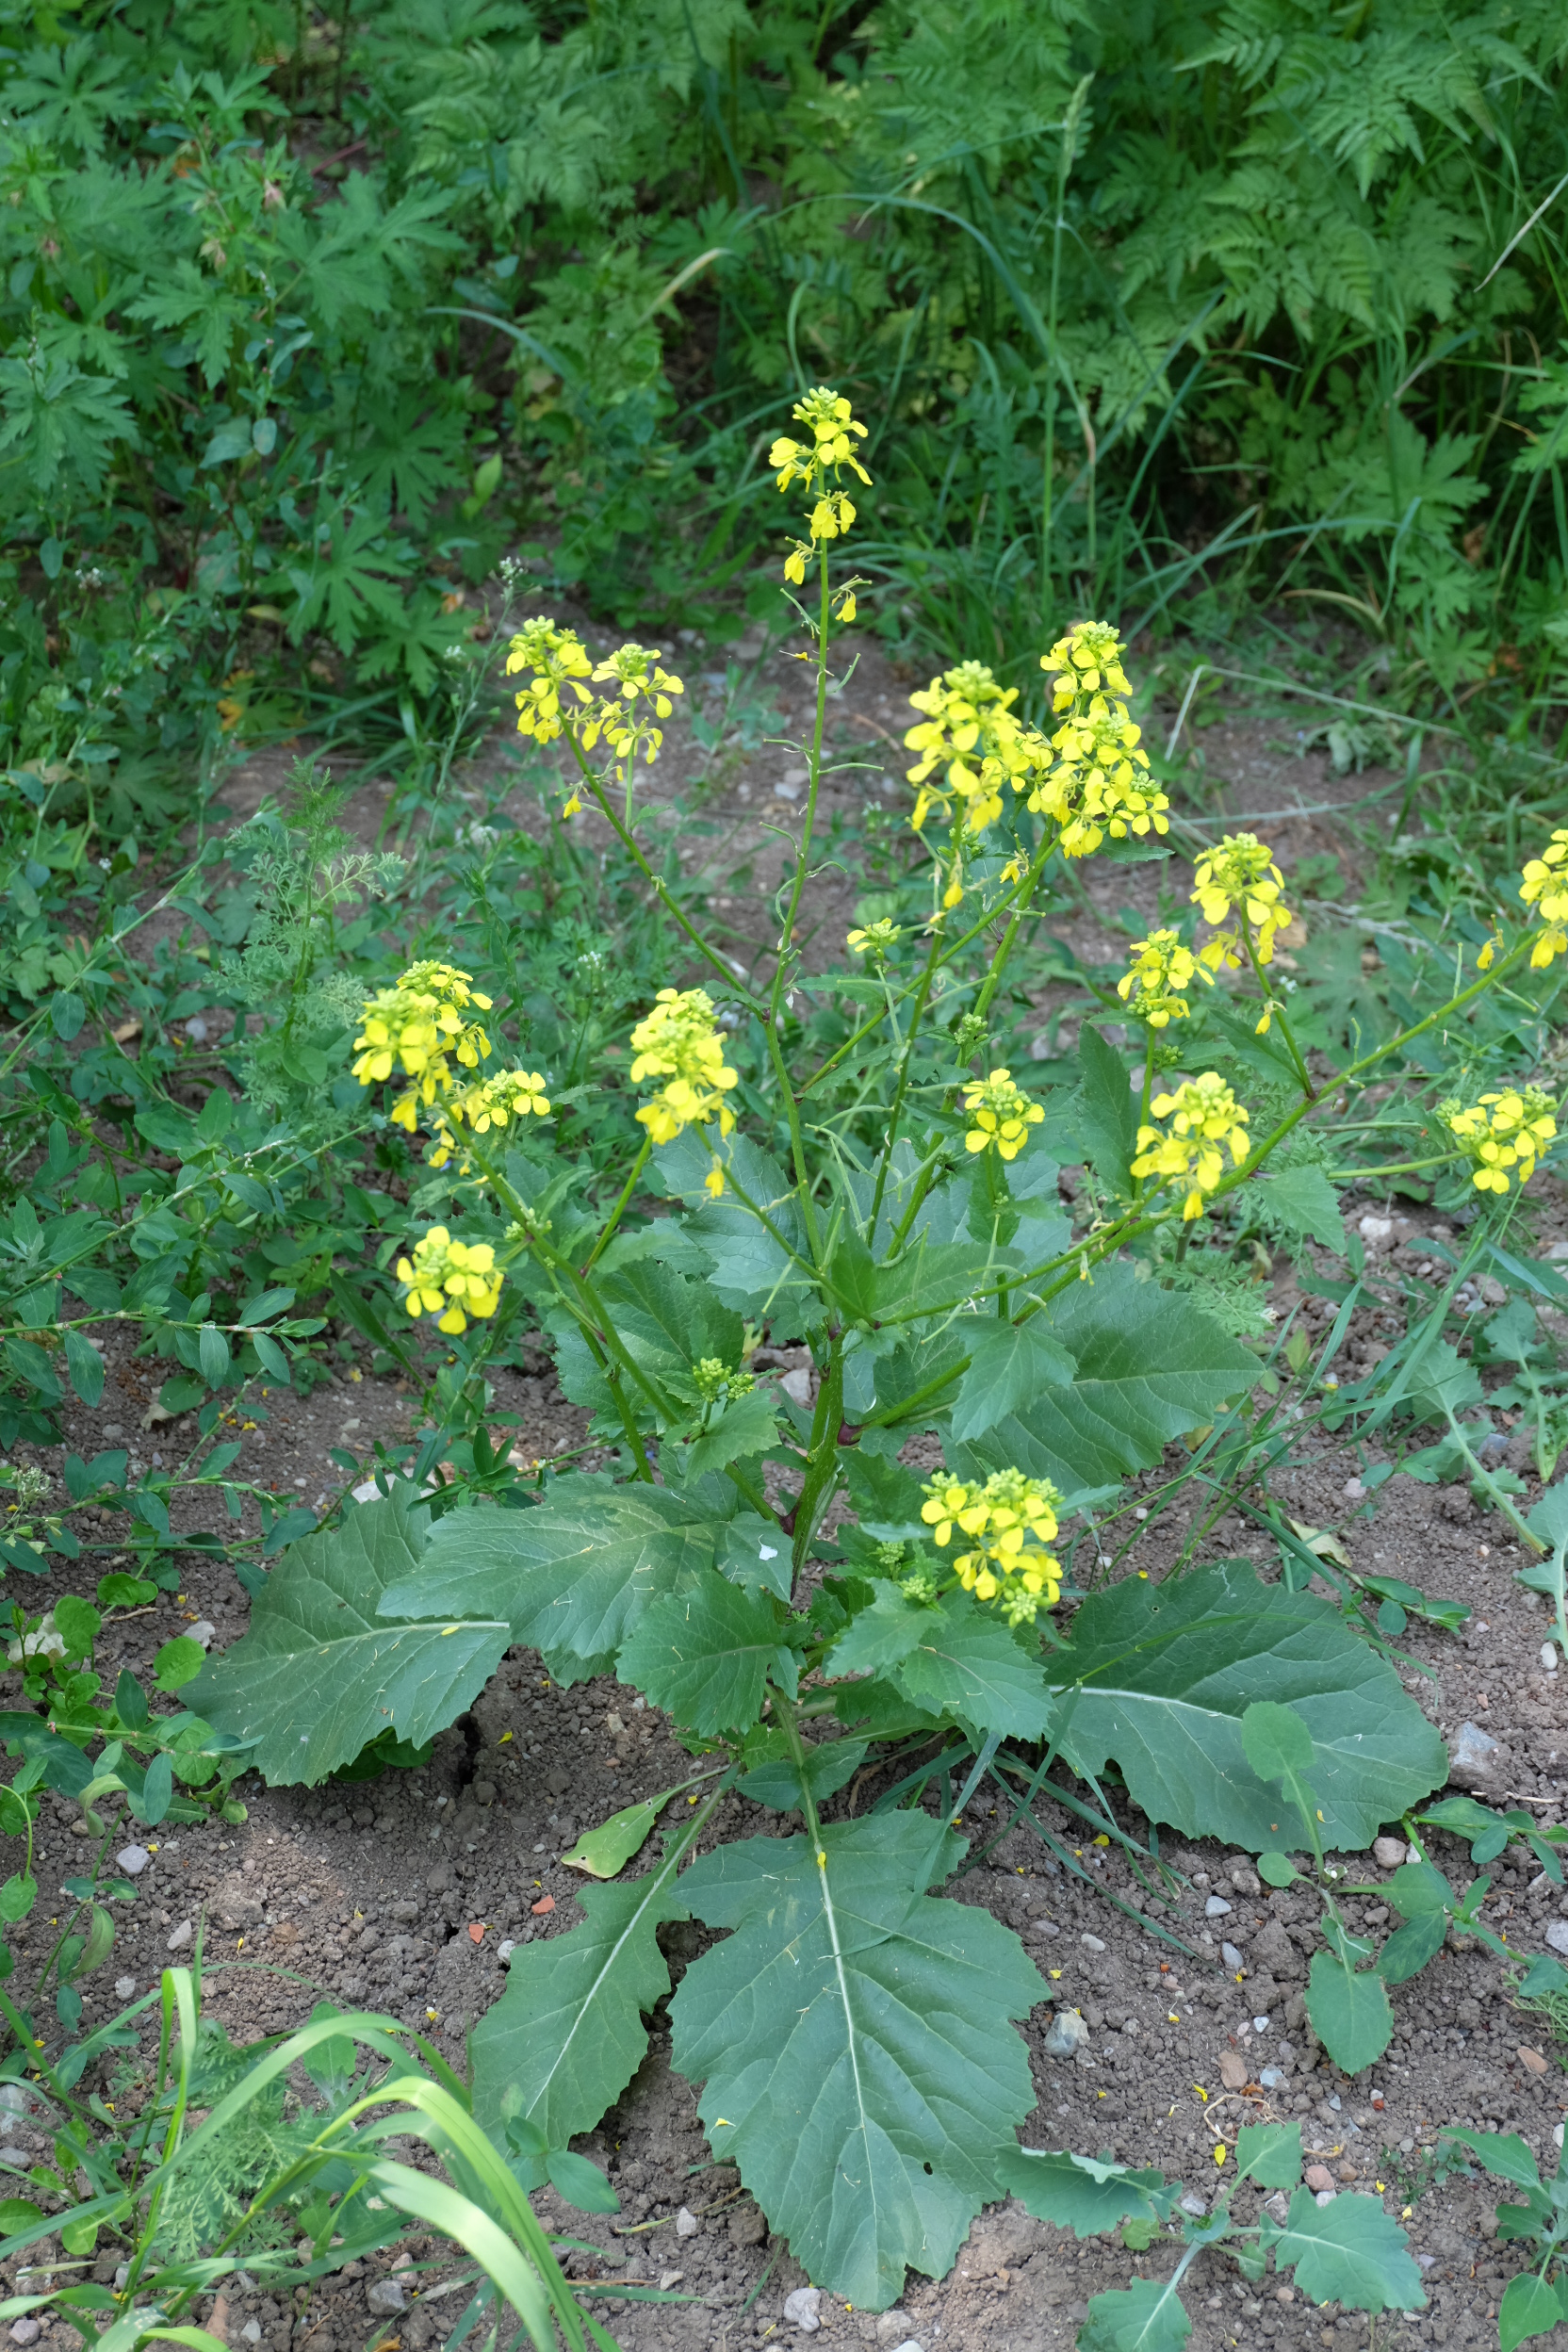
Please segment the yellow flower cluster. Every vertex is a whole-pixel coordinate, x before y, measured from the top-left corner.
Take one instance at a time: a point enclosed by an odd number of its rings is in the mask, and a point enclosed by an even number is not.
[[[652,764],[662,747],[662,734],[652,719],[669,717],[674,707],[670,697],[684,692],[682,679],[661,667],[661,652],[629,641],[595,667],[580,637],[543,616],[535,616],[512,641],[506,666],[508,676],[531,671],[528,684],[515,695],[519,732],[544,745],[567,731],[580,751],[593,751],[602,737],[621,761],[645,747],[646,763]],[[615,695],[595,697],[583,680],[614,682]],[[581,806],[574,791],[562,812],[567,817],[578,813]],[[651,706],[645,713],[636,709],[640,699]]]
[[[738,1083],[738,1073],[724,1064],[725,1039],[714,1024],[713,1004],[703,990],[661,989],[651,1012],[631,1031],[631,1041],[636,1056],[630,1073],[634,1084],[657,1076],[667,1081],[635,1115],[658,1145],[671,1141],[689,1124],[705,1125],[717,1117],[721,1135],[730,1133],[735,1119],[722,1097]],[[716,1199],[722,1188],[722,1176],[718,1187],[709,1184]]]
[[[910,694],[910,705],[923,716],[905,736],[906,745],[921,755],[906,776],[918,790],[911,827],[922,832],[933,807],[946,819],[956,816],[960,829],[976,837],[1001,814],[1004,785],[1020,792],[1045,751],[1041,739],[1026,730],[1012,710],[1020,690],[1002,688],[988,665],[969,661],[932,679],[928,688]]]
[[[431,1166],[443,1168],[460,1147],[452,1126],[466,1122],[480,1136],[528,1116],[547,1117],[550,1110],[543,1074],[519,1069],[496,1074],[443,1102],[438,1118],[435,1148],[430,1155]]]
[[[1054,675],[1053,709],[1064,721],[1049,740],[1053,759],[1031,789],[1026,806],[1053,817],[1061,828],[1060,847],[1067,857],[1092,854],[1108,832],[1113,839],[1168,832],[1168,797],[1151,783],[1149,759],[1123,698],[1130,691],[1121,662],[1121,642],[1107,625],[1080,623],[1041,657],[1041,668]]]
[[[985,1079],[969,1082],[964,1094],[964,1107],[970,1122],[964,1140],[970,1153],[979,1154],[994,1147],[1005,1163],[1015,1158],[1027,1140],[1029,1129],[1043,1122],[1045,1111],[1012,1082],[1007,1069],[993,1069]]]
[[[1165,1029],[1172,1019],[1186,1018],[1191,1007],[1184,992],[1197,979],[1213,986],[1213,975],[1173,930],[1165,927],[1152,932],[1131,948],[1131,968],[1118,984],[1118,992],[1132,1016],[1155,1030]]]
[[[1283,880],[1270,847],[1248,832],[1225,837],[1198,861],[1192,897],[1208,923],[1218,928],[1236,911],[1251,933],[1258,964],[1265,967],[1272,960],[1274,937],[1294,920],[1282,898]],[[1226,965],[1238,969],[1244,957],[1239,930],[1218,935],[1202,951],[1203,963],[1217,970]]]
[[[885,917],[864,927],[852,928],[846,935],[846,944],[855,955],[869,956],[874,965],[880,969],[902,935],[901,925]]]
[[[447,1227],[432,1227],[416,1243],[412,1257],[397,1261],[397,1276],[405,1288],[405,1306],[410,1315],[437,1315],[439,1331],[454,1336],[466,1330],[468,1316],[483,1318],[493,1315],[499,1300],[503,1276],[496,1267],[492,1246],[453,1241]]]
[[[400,1097],[390,1117],[412,1135],[417,1121],[417,1106],[450,1093],[453,1083],[450,1059],[470,1070],[492,1052],[489,1039],[479,1022],[463,1019],[468,1009],[490,1010],[494,1000],[473,988],[469,973],[430,959],[414,963],[392,988],[379,991],[365,1003],[352,1073],[363,1086],[388,1078],[399,1066],[416,1084]]]
[[[993,1473],[984,1483],[963,1481],[944,1472],[925,1484],[922,1516],[939,1550],[948,1547],[956,1528],[974,1545],[953,1560],[961,1585],[984,1602],[1000,1597],[1010,1623],[1031,1622],[1040,1608],[1054,1606],[1060,1597],[1061,1568],[1055,1556],[1042,1547],[1056,1537],[1061,1496],[1052,1482],[1029,1478],[1015,1468]]]
[[[782,435],[775,440],[768,461],[782,493],[797,481],[816,500],[808,519],[808,539],[792,543],[784,577],[798,585],[804,581],[806,564],[818,545],[846,534],[856,520],[857,508],[839,482],[845,467],[869,487],[871,480],[857,453],[854,440],[865,438],[869,429],[853,417],[850,401],[828,387],[812,388],[792,410],[792,418],[810,433],[809,443]],[[853,593],[845,590],[839,598],[839,617],[847,623],[856,617]]]
[[[1223,1149],[1229,1148],[1233,1166],[1240,1167],[1249,1151],[1248,1111],[1237,1104],[1230,1087],[1212,1070],[1179,1086],[1175,1092],[1157,1095],[1150,1106],[1154,1117],[1169,1123],[1164,1132],[1152,1125],[1139,1126],[1133,1176],[1187,1184],[1183,1213],[1184,1221],[1202,1216],[1207,1196],[1220,1182],[1224,1172]]]
[[[1568,828],[1554,829],[1548,846],[1540,858],[1528,860],[1525,866],[1519,894],[1527,906],[1534,908],[1544,927],[1531,953],[1531,968],[1544,968],[1568,948]]]
[[[1438,1116],[1462,1152],[1474,1164],[1475,1187],[1501,1195],[1509,1190],[1511,1171],[1521,1187],[1529,1181],[1538,1159],[1557,1135],[1552,1097],[1533,1085],[1521,1089],[1508,1088],[1483,1095],[1476,1105],[1462,1108],[1456,1099],[1439,1104]]]

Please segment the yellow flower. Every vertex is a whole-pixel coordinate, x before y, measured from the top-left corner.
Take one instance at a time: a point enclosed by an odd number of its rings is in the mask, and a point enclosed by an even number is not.
[[[386,1079],[399,1068],[416,1083],[394,1105],[392,1119],[413,1133],[419,1106],[449,1092],[453,1082],[449,1057],[470,1070],[492,1053],[488,1037],[480,1023],[462,1018],[468,1009],[489,1010],[494,1000],[473,988],[469,973],[430,959],[413,964],[392,988],[380,990],[364,1004],[352,1073],[363,1086]]]
[[[1114,839],[1168,831],[1168,797],[1152,785],[1140,733],[1122,697],[1129,692],[1119,637],[1106,624],[1080,623],[1041,658],[1041,668],[1054,673],[1053,708],[1063,721],[1047,744],[1040,739],[1039,775],[1028,795],[1028,808],[1053,817],[1061,829],[1060,846],[1067,857],[1093,854],[1108,831]]]
[[[454,1242],[447,1227],[431,1228],[416,1244],[412,1258],[399,1259],[396,1272],[405,1290],[404,1304],[413,1318],[427,1314],[438,1315],[437,1329],[454,1337],[466,1328],[467,1317],[487,1318],[498,1304],[503,1277],[495,1266],[495,1253],[491,1245]]]
[[[632,1030],[631,1040],[635,1054],[630,1075],[635,1084],[649,1076],[665,1078],[666,1084],[635,1114],[657,1144],[668,1143],[689,1124],[704,1125],[716,1117],[722,1135],[733,1129],[734,1116],[723,1100],[724,1094],[738,1084],[738,1073],[724,1063],[725,1039],[715,1026],[712,1004],[703,990],[678,991],[668,988],[660,991],[652,1011]]]
[[[476,1135],[483,1135],[529,1116],[547,1117],[550,1110],[543,1074],[519,1069],[494,1075],[445,1101],[438,1117],[436,1149],[431,1153],[431,1164],[438,1168],[446,1165],[458,1145],[452,1125],[466,1122]]]
[[[983,1080],[967,1083],[963,1104],[971,1121],[965,1136],[966,1149],[975,1155],[994,1147],[1004,1161],[1010,1162],[1026,1143],[1029,1128],[1044,1122],[1044,1109],[1014,1085],[1006,1069],[995,1069]]]
[[[804,583],[806,564],[819,546],[845,534],[856,521],[855,502],[839,482],[845,468],[869,487],[871,479],[855,449],[855,438],[865,438],[868,429],[853,417],[850,401],[828,387],[815,387],[792,411],[792,419],[808,430],[809,442],[781,434],[775,442],[768,457],[781,492],[797,482],[816,499],[807,520],[808,539],[792,541],[784,567],[786,580],[797,585]],[[853,592],[841,591],[840,619],[852,622],[856,609]]]
[[[1557,1135],[1552,1097],[1533,1085],[1521,1089],[1510,1088],[1484,1094],[1476,1105],[1464,1108],[1453,1098],[1439,1104],[1437,1115],[1462,1151],[1473,1163],[1475,1187],[1500,1195],[1508,1193],[1511,1173],[1521,1187],[1530,1180],[1537,1161]]]
[[[969,661],[932,679],[928,687],[910,694],[909,703],[923,718],[905,735],[906,745],[920,755],[906,778],[918,789],[911,827],[922,832],[933,807],[972,836],[982,832],[1001,814],[1005,785],[1020,792],[1045,750],[1040,739],[1023,728],[1012,710],[1020,690],[1002,688],[988,665]]]
[[[1535,910],[1544,927],[1535,944],[1530,959],[1532,968],[1542,969],[1568,948],[1568,828],[1557,828],[1541,857],[1526,862],[1518,896]]]
[[[901,926],[888,919],[880,919],[868,926],[852,928],[846,935],[846,944],[855,955],[869,956],[874,964],[880,968],[902,935]]]
[[[662,656],[659,648],[648,649],[629,640],[595,668],[592,675],[595,681],[614,678],[626,701],[634,703],[640,695],[648,697],[658,717],[668,718],[674,707],[669,697],[685,692],[681,678],[661,668]]]
[[[1205,922],[1217,928],[1235,911],[1252,933],[1258,963],[1266,967],[1272,959],[1274,935],[1287,927],[1294,918],[1282,902],[1283,880],[1270,847],[1250,833],[1223,837],[1217,847],[1205,853],[1197,864],[1192,900],[1200,906]],[[1233,932],[1211,940],[1203,951],[1203,961],[1215,970],[1226,964],[1238,969],[1242,960],[1240,933]]]
[[[1185,1018],[1191,1008],[1184,992],[1197,979],[1213,986],[1213,975],[1172,929],[1155,930],[1130,949],[1131,969],[1118,984],[1118,992],[1133,1016],[1157,1031],[1166,1027],[1172,1019]]]
[[[529,619],[511,643],[506,667],[507,676],[528,671],[534,673],[527,686],[515,695],[519,732],[545,745],[562,733],[562,692],[566,691],[581,705],[593,700],[587,687],[580,682],[591,675],[592,666],[586,649],[575,632],[559,627],[546,615]]]
[[[574,790],[564,804],[561,813],[564,821],[568,820],[581,813],[582,803]]]
[[[726,1178],[723,1170],[716,1162],[704,1179],[704,1187],[711,1199],[716,1200],[722,1197],[726,1188]]]
[[[1183,1212],[1184,1221],[1202,1216],[1206,1195],[1213,1191],[1224,1174],[1223,1148],[1229,1148],[1233,1166],[1241,1166],[1250,1144],[1246,1131],[1249,1113],[1236,1103],[1229,1086],[1212,1070],[1155,1098],[1150,1106],[1154,1117],[1170,1122],[1164,1132],[1150,1124],[1139,1127],[1133,1176],[1156,1179],[1159,1183],[1183,1182],[1188,1185]]]
[[[939,1549],[946,1549],[956,1530],[979,1542],[953,1561],[960,1584],[982,1601],[1000,1599],[1010,1623],[1031,1622],[1041,1607],[1053,1607],[1060,1596],[1061,1571],[1058,1560],[1043,1547],[1056,1536],[1061,1494],[1050,1481],[1031,1478],[1015,1468],[993,1473],[984,1483],[963,1481],[945,1472],[925,1483],[922,1517]]]

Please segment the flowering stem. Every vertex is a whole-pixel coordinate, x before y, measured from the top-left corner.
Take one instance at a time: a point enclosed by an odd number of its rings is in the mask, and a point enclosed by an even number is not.
[[[877,1223],[910,1075],[915,1046],[936,970],[941,939],[940,927],[933,925],[926,962],[920,981],[888,1124],[866,1229],[868,1244],[874,1249]],[[893,1246],[902,1238],[902,1223]]]
[[[1265,1018],[1277,1020],[1295,1066],[1298,1081],[1306,1097],[1311,1101],[1316,1091],[1282,1008],[1279,1006],[1264,978],[1255,945],[1243,912],[1239,927],[1251,970],[1265,1002]]]
[[[588,1274],[613,1234],[649,1157],[652,1146],[652,1134],[645,1130],[643,1143],[621,1194],[608,1221],[599,1235],[589,1257],[581,1269],[583,1275]]]
[[[1457,1155],[1449,1152],[1433,1157],[1370,1168],[1358,1167],[1328,1170],[1331,1180],[1341,1182],[1384,1178],[1422,1170],[1446,1165]]]
[[[1011,954],[1024,917],[1028,911],[1046,865],[1060,843],[1061,834],[1059,825],[1056,834],[1038,853],[1021,881],[1006,928],[993,954],[990,965],[972,1009],[978,1019],[986,1014],[998,988],[1003,971]]]
[[[724,981],[727,992],[741,997],[754,1013],[762,1011],[761,1002],[739,979],[724,957],[710,946],[669,892],[667,883],[651,866],[631,832],[611,804],[599,778],[588,764],[569,727],[564,734],[584,781],[613,832],[690,942]]]

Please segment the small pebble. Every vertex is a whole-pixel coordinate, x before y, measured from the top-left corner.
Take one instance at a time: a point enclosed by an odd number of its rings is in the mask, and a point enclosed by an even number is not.
[[[36,2318],[24,2315],[12,2324],[9,2333],[12,2342],[23,2345],[35,2344],[41,2334],[41,2324]]]
[[[699,2228],[698,2220],[691,2212],[689,2208],[683,2205],[677,2213],[675,2226],[678,2237],[688,2238],[697,2235]]]
[[[166,1949],[172,1952],[187,1949],[193,1941],[193,1926],[189,1919],[178,1923],[167,1939]]]
[[[1232,1905],[1222,1898],[1217,1895],[1210,1895],[1205,1902],[1205,1917],[1213,1920],[1227,1916],[1231,1913]]]
[[[1233,1973],[1240,1971],[1244,1966],[1244,1955],[1238,1947],[1228,1941],[1223,1941],[1221,1947],[1221,1955],[1224,1966]]]
[[[260,2343],[263,2332],[259,2321],[253,2317],[240,2330],[241,2337],[244,2342],[253,2344]]]
[[[1274,2066],[1263,2068],[1258,2078],[1261,2085],[1266,2089],[1272,2089],[1285,2079],[1282,2069]]]
[[[498,1960],[502,1964],[508,1963],[516,1947],[513,1938],[503,1938],[498,1948]]]
[[[1353,1477],[1345,1483],[1343,1490],[1345,1497],[1354,1503],[1365,1498],[1366,1490],[1363,1481],[1358,1478]]]
[[[1331,2187],[1331,2188],[1317,2192],[1315,2200],[1318,2207],[1322,2208],[1334,2201],[1337,2192]]]
[[[186,1637],[195,1641],[204,1651],[207,1650],[216,1638],[216,1627],[211,1622],[204,1619],[199,1619],[185,1627]]]
[[[1207,2210],[1205,2202],[1201,2197],[1193,2192],[1187,2192],[1180,2201],[1182,2210],[1196,2217],[1203,2216]]]
[[[148,1866],[152,1858],[148,1850],[139,1845],[131,1845],[116,1854],[116,1861],[119,1868],[125,1875],[133,1877],[139,1875]]]
[[[122,2001],[128,2001],[134,1997],[137,1989],[137,1980],[130,1976],[122,1976],[115,1981],[115,1996]]]
[[[1543,1644],[1540,1655],[1543,1668],[1547,1674],[1555,1674],[1558,1669],[1558,1654],[1554,1644],[1549,1642]]]
[[[1544,1932],[1544,1940],[1552,1952],[1568,1957],[1568,1919],[1557,1919],[1548,1923]]]
[[[1108,1948],[1104,1940],[1091,1934],[1082,1934],[1080,1940],[1083,1946],[1093,1952],[1103,1952]]]
[[[1308,2188],[1319,2195],[1325,2191],[1333,2192],[1334,2183],[1327,2166],[1321,2163],[1315,2163],[1306,2167],[1303,2178]]]
[[[1268,2030],[1270,2021],[1266,2015],[1253,2017],[1252,2020],[1253,2030],[1261,2034]]]
[[[1057,2058],[1070,2058],[1089,2040],[1089,2029],[1084,2018],[1072,2010],[1057,2010],[1042,2043],[1043,2054]]]
[[[660,2277],[659,2284],[661,2292],[667,2292],[683,2279],[684,2274],[681,2269],[670,2269],[662,2272]]]
[[[821,2290],[808,2286],[793,2290],[784,2300],[783,2317],[803,2332],[815,2333],[822,2326],[819,2314],[822,2296]]]
[[[408,2308],[408,2298],[402,2286],[395,2278],[385,2278],[378,2280],[369,2287],[367,2296],[367,2305],[371,2313],[378,2316],[396,2316]]]
[[[1391,1870],[1400,1867],[1406,1861],[1408,1850],[1404,1841],[1391,1836],[1382,1836],[1375,1840],[1372,1851],[1375,1862],[1380,1869]]]

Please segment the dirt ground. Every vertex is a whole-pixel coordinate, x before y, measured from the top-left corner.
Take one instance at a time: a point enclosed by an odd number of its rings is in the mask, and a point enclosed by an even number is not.
[[[1350,2082],[1316,2054],[1299,2005],[1316,1907],[1298,1894],[1263,1891],[1248,1856],[1176,1840],[1162,1849],[1189,1878],[1180,1954],[1080,1885],[1023,1829],[946,1890],[1017,1927],[1042,1969],[1041,2002],[1024,2025],[1038,2099],[1022,2141],[1160,2164],[1203,2200],[1214,2194],[1213,2140],[1243,2119],[1299,2116],[1307,2148],[1345,2193],[1373,2194],[1402,2213],[1426,2280],[1427,2309],[1379,2322],[1376,2344],[1488,2344],[1513,2255],[1496,2245],[1491,2196],[1479,2178],[1432,2172],[1439,2129],[1456,2122],[1517,2130],[1551,2164],[1551,2132],[1568,2112],[1567,2053],[1541,2017],[1517,2010],[1490,1954],[1450,1950],[1394,1998],[1398,2032],[1385,2058]],[[580,1880],[559,1861],[579,1832],[679,1777],[683,1757],[661,1718],[609,1680],[562,1691],[518,1649],[424,1770],[312,1791],[245,1788],[246,1823],[180,1830],[157,1843],[107,1963],[86,1988],[89,2025],[122,2007],[123,1979],[143,1989],[204,1919],[214,2010],[239,2039],[297,2023],[318,1998],[384,2008],[430,2029],[458,2065],[466,2029],[504,1989],[507,1947],[570,1929]],[[1410,1626],[1406,1683],[1447,1739],[1471,1723],[1497,1742],[1490,1765],[1462,1785],[1559,1820],[1568,1768],[1567,1674],[1544,1671],[1543,1608],[1513,1581],[1520,1554],[1466,1494],[1395,1476],[1370,1497],[1348,1490],[1369,1457],[1313,1436],[1278,1490],[1292,1517],[1338,1531],[1358,1568],[1385,1567],[1475,1610],[1462,1638]],[[644,2066],[604,2126],[580,2145],[610,2170],[622,2213],[584,2219],[542,2198],[546,2214],[603,2249],[573,2260],[580,2276],[668,2286],[685,2304],[595,2306],[627,2352],[730,2352],[795,2340],[783,2300],[805,2280],[727,2167],[711,2164],[688,2086],[671,2073],[662,2009]],[[874,2318],[822,2298],[825,2343],[965,2352],[1051,2352],[1070,2344],[1089,2295],[1172,2260],[1070,2238],[1004,2204],[984,2213],[947,2279],[910,2278],[900,2309]],[[400,1386],[345,1370],[305,1398],[274,1393],[242,1439],[245,1474],[316,1506],[342,1484],[328,1453],[407,1438],[415,1399]],[[459,2308],[428,2296],[440,2266],[392,2329],[366,2303],[373,2276],[348,2277],[299,2309],[239,2292],[228,2307],[231,2344],[423,2352]],[[1193,2347],[1366,2344],[1366,2320],[1315,2308],[1271,2277],[1256,2294],[1222,2257],[1203,2254],[1188,2277]],[[701,844],[705,858],[751,856],[758,878],[728,897],[739,946],[765,959],[766,841],[752,812],[792,811],[792,761],[763,746],[714,777],[711,807],[735,827]],[[1298,761],[1267,727],[1206,738],[1206,769],[1241,810],[1354,796],[1374,779],[1337,786],[1320,758]],[[222,1647],[244,1630],[248,1598],[230,1569],[187,1553],[184,1591],[114,1627],[106,1660],[140,1666],[172,1633],[204,1620]],[[101,1408],[66,1407],[67,1444],[85,1456],[119,1442],[149,1461],[182,1434],[145,1423],[155,1388],[111,1340]],[[580,1444],[585,1417],[562,1399],[549,1373],[499,1376],[496,1414],[530,1458]],[[1090,868],[1077,910],[1053,926],[1084,956],[1107,954],[1117,906],[1152,907],[1156,868]],[[1566,1892],[1512,1865],[1496,1872],[1485,1916],[1527,1955],[1568,1911]],[[853,717],[866,742],[894,743],[906,688],[872,659],[856,682]],[[1125,1567],[1161,1574],[1188,1533],[1184,1504],[1149,1520]],[[77,1862],[73,1806],[47,1801],[38,1870],[45,1887]],[[1234,1517],[1211,1529],[1198,1559],[1250,1557],[1271,1573],[1272,1544]],[[1070,2061],[1044,2054],[1053,2004],[1080,2010],[1091,2039]],[[734,1795],[712,1826],[715,1838],[777,1833],[779,1820]],[[1273,827],[1285,861],[1334,840],[1315,815]],[[1418,1263],[1433,1219],[1421,1211],[1374,1247]],[[799,667],[759,654],[778,706],[798,713]],[[1086,1848],[1085,1864],[1124,1897],[1137,1891],[1119,1858]],[[1544,1245],[1568,1230],[1562,1186],[1543,1176]],[[831,876],[812,909],[825,927],[845,919],[853,893]],[[1390,1337],[1389,1319],[1369,1309],[1351,1330],[1352,1358]],[[703,1946],[696,1928],[663,1931],[674,1979]],[[882,769],[856,771],[834,789],[860,799],[888,785]],[[1462,1885],[1471,1873],[1463,1848],[1439,1837],[1433,1850]],[[994,1827],[990,1797],[979,1797],[965,1826],[974,1846]],[[242,771],[229,800],[237,814],[266,785]],[[1221,2060],[1244,2059],[1248,2090],[1226,2090]],[[1071,1846],[1072,1817],[1047,1804],[1041,1817]],[[6,2144],[25,2160],[38,2135],[23,2122]],[[19,1446],[14,1456],[58,1471],[57,1451]],[[1281,1261],[1275,1304],[1295,1302],[1294,1277]],[[1347,1906],[1374,1927],[1387,1915],[1365,1900]]]

